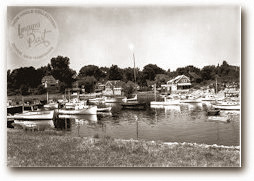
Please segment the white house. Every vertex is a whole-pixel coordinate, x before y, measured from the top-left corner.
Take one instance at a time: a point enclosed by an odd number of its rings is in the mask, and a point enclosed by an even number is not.
[[[122,95],[122,84],[124,83],[119,80],[110,80],[112,81],[107,81],[105,85],[105,90],[103,92],[104,95]]]
[[[190,78],[184,75],[180,75],[176,77],[175,78],[168,81],[167,84],[163,85],[161,85],[162,89],[166,90],[166,91],[171,93],[178,92],[184,92],[189,90],[191,85],[191,83]]]

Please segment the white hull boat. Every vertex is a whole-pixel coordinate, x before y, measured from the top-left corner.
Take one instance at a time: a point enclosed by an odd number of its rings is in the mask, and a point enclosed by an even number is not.
[[[201,100],[199,99],[183,99],[185,100],[180,100],[180,103],[201,103]]]
[[[179,100],[176,100],[172,101],[151,101],[150,103],[151,107],[153,105],[165,105],[163,106],[172,105],[179,105],[180,103],[180,101]]]
[[[237,102],[224,102],[220,103],[212,106],[216,109],[225,110],[240,110],[241,107],[239,103]]]
[[[15,120],[52,120],[54,115],[54,110],[50,110],[52,111],[36,111],[28,112],[20,114],[17,114],[11,117]]]
[[[150,103],[151,107],[153,105],[160,105],[164,106],[173,105],[178,105],[180,104],[180,100],[179,96],[173,95],[165,97],[164,96],[164,101],[151,101]]]
[[[125,97],[125,98],[121,100],[126,103],[126,102],[137,101],[137,93],[133,98],[129,98],[129,99]]]
[[[44,108],[50,109],[54,109],[58,108],[58,103],[48,103],[50,104],[46,104],[45,103]]]
[[[59,114],[74,115],[96,115],[97,113],[97,106],[88,106],[78,109],[59,109],[58,112]]]

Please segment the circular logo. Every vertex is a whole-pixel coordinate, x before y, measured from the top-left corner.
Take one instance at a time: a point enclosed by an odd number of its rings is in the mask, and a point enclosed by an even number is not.
[[[58,37],[59,31],[56,23],[50,14],[43,10],[39,9],[26,9],[17,14],[13,19],[10,25],[9,33],[9,37],[10,45],[16,54],[22,58],[28,60],[39,60],[48,57],[52,53],[55,48],[57,44]]]

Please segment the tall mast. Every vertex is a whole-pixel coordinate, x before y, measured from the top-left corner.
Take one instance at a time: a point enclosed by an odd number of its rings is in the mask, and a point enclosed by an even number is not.
[[[133,55],[134,69],[134,79],[136,85],[136,77],[135,64],[135,56],[133,51]]]

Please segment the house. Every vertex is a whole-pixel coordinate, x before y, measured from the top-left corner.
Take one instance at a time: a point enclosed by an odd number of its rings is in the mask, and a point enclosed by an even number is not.
[[[167,84],[163,85],[161,85],[162,89],[163,89],[170,93],[185,92],[189,91],[190,87],[191,87],[191,83],[190,78],[184,75],[178,75],[178,76],[168,81]]]
[[[42,85],[47,89],[49,90],[47,91],[58,91],[59,89],[59,81],[55,79],[52,75],[46,75],[48,76],[44,76],[41,81]]]
[[[122,92],[123,82],[119,80],[109,80],[111,81],[107,81],[105,85],[105,90],[103,92],[104,95],[122,95]]]

